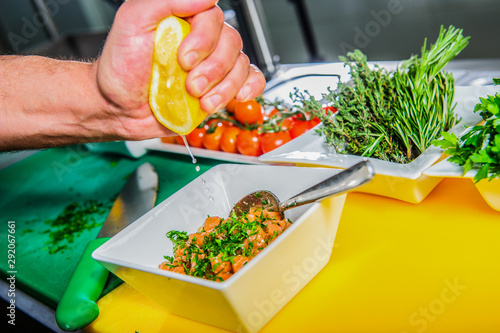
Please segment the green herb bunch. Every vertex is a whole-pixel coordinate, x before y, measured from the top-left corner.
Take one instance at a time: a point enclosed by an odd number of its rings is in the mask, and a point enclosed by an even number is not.
[[[427,39],[425,40],[421,52],[421,57],[414,56],[402,64],[401,68],[394,73],[394,80],[396,84],[397,96],[395,109],[394,128],[404,146],[408,157],[418,156],[431,145],[432,140],[438,138],[443,131],[447,131],[458,122],[453,112],[454,80],[452,74],[442,71],[443,67],[467,46],[469,38],[463,37],[462,31],[451,26],[447,31],[442,26],[439,36],[435,44],[431,46],[430,50],[426,50]]]
[[[376,65],[371,69],[368,65],[366,56],[360,50],[356,50],[345,57],[339,57],[350,68],[351,82],[346,83],[340,82],[336,91],[330,91],[322,96],[339,111],[332,117],[324,112],[320,103],[307,93],[302,93],[296,90],[293,96],[294,102],[300,102],[303,109],[307,112],[311,112],[321,120],[323,125],[319,130],[326,140],[327,144],[331,145],[339,152],[378,158],[384,160],[390,160],[404,162],[404,156],[398,148],[399,144],[398,139],[392,131],[391,127],[394,117],[392,111],[396,100],[395,85],[390,73]]]
[[[443,138],[432,142],[432,143],[445,149],[445,153],[451,155],[448,161],[456,163],[463,167],[464,174],[473,168],[478,168],[478,171],[474,178],[475,182],[488,178],[489,180],[500,177],[500,92],[493,96],[489,96],[486,98],[480,98],[480,102],[475,107],[474,112],[480,112],[480,114],[485,121],[484,125],[473,126],[459,139],[455,134],[444,132],[442,134]]]
[[[425,40],[420,56],[413,56],[401,64],[400,68],[393,72],[387,71],[376,65],[372,67],[368,65],[366,56],[359,50],[348,53],[346,57],[339,57],[350,69],[351,81],[347,83],[340,83],[335,91],[330,89],[323,97],[325,101],[339,110],[333,117],[323,112],[321,103],[308,94],[295,91],[292,95],[297,108],[301,108],[319,117],[323,124],[318,131],[325,137],[326,143],[332,145],[338,152],[376,158],[397,163],[409,163],[421,154],[442,132],[450,129],[458,120],[453,113],[454,81],[452,75],[443,71],[443,67],[461,51],[468,43],[468,39],[462,35],[462,31],[451,26],[447,29],[441,28],[437,41],[427,50],[427,41]]]

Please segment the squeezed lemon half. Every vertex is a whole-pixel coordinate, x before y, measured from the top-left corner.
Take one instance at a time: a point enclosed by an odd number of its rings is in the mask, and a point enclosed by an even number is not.
[[[170,16],[161,21],[158,25],[155,33],[152,72],[149,95],[149,103],[153,113],[159,122],[169,129],[181,135],[188,134],[204,120],[207,115],[200,107],[199,99],[192,96],[188,93],[185,87],[185,83],[187,72],[182,69],[178,63],[177,58],[178,49],[181,42],[190,31],[190,27],[189,23],[182,19],[174,16]]]

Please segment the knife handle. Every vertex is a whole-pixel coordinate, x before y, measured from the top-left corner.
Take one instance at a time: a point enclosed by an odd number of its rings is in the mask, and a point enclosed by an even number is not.
[[[102,291],[109,275],[109,271],[91,257],[92,252],[104,243],[111,238],[99,238],[89,242],[80,260],[73,273],[57,307],[56,312],[56,321],[58,326],[65,331],[75,331],[86,326],[96,319],[100,313],[96,302]]]

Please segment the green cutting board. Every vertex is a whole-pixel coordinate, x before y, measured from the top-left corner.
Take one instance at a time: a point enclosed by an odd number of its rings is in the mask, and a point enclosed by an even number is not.
[[[159,189],[156,203],[161,202],[205,171],[221,161],[199,158],[197,165],[201,168],[198,172],[188,156],[176,154],[150,152],[140,159],[135,160],[117,155],[91,153],[82,146],[77,145],[41,151],[23,160],[0,171],[0,220],[2,225],[0,247],[7,254],[7,244],[8,221],[15,221],[15,269],[9,268],[6,259],[0,261],[0,275],[6,277],[9,271],[15,271],[17,287],[55,309],[68,281],[88,241],[95,238],[113,203],[129,175],[142,163],[149,162],[156,168],[159,178]],[[66,249],[49,254],[51,226],[46,221],[52,220],[61,214],[65,207],[73,203],[82,204],[90,200],[95,200],[103,205],[101,211],[91,217],[99,226],[85,230],[76,236]],[[108,291],[118,284],[115,277],[109,281],[104,291]]]

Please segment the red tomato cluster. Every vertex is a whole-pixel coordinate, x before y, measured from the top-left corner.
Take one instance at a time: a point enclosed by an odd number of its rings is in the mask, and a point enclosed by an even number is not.
[[[240,102],[233,100],[226,106],[226,113],[210,116],[207,121],[185,136],[190,147],[203,148],[211,150],[235,153],[251,156],[259,156],[263,153],[267,153],[299,136],[320,123],[319,119],[303,113],[295,114],[274,107],[271,112],[265,113],[261,104],[255,100]],[[182,138],[162,138],[162,142],[184,144]],[[335,112],[336,108],[324,107],[325,112]]]

